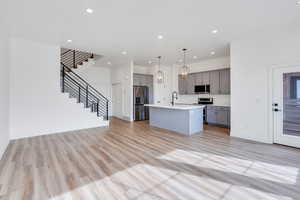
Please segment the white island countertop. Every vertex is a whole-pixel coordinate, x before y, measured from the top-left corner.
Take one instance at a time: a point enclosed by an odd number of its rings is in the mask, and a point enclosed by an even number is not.
[[[174,106],[172,105],[168,105],[152,104],[145,104],[145,106],[157,108],[171,109],[184,110],[190,110],[203,108],[206,106],[204,105],[181,105],[175,104]]]

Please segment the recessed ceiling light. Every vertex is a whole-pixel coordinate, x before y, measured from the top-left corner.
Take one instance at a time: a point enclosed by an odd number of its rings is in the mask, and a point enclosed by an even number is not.
[[[159,39],[163,39],[163,35],[158,35],[157,38]]]
[[[299,2],[298,0],[297,5],[300,5],[300,1]]]
[[[113,64],[109,61],[106,63],[109,65]]]
[[[69,43],[71,43],[73,41],[69,39],[69,40],[66,41]]]
[[[93,13],[93,9],[89,8],[87,8],[86,11],[87,13],[92,14]]]
[[[197,56],[193,56],[193,59],[197,59]]]
[[[217,31],[219,30],[215,29],[210,32],[213,34],[215,34],[219,32]]]
[[[122,51],[122,54],[125,55],[128,53],[126,51]]]
[[[209,54],[214,55],[215,55],[215,52],[213,51]]]

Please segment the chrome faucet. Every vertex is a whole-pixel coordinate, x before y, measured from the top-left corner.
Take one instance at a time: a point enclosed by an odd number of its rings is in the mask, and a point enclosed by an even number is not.
[[[173,107],[175,104],[175,99],[178,99],[178,94],[175,90],[173,93],[172,91],[172,102],[171,103]]]

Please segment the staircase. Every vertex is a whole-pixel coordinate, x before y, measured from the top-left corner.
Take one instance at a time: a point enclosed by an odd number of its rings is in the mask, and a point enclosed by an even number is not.
[[[70,98],[76,98],[78,103],[83,103],[86,108],[90,108],[91,112],[96,113],[98,117],[104,120],[109,120],[108,109],[109,100],[105,97],[80,76],[74,72],[77,68],[84,64],[84,62],[88,62],[92,59],[94,59],[94,54],[79,51],[71,50],[66,50],[62,49],[61,58],[61,89],[63,93],[69,93]]]

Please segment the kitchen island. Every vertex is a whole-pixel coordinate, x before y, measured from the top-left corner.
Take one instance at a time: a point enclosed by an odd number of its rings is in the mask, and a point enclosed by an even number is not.
[[[144,105],[149,107],[150,119],[149,121],[151,126],[153,126],[173,131],[186,135],[190,135],[204,131],[203,130],[203,108],[206,106],[196,105],[166,105],[150,104],[148,105]]]

